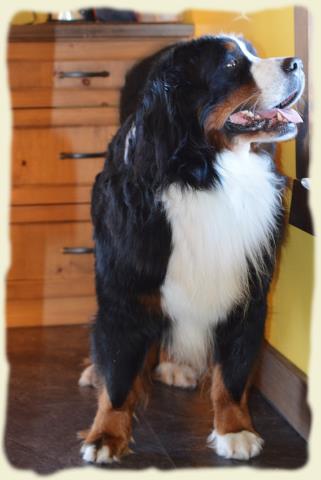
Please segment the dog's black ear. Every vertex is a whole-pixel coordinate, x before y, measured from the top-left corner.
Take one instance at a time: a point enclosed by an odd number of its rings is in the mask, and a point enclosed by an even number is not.
[[[213,180],[214,173],[213,162],[213,148],[208,143],[205,138],[202,126],[198,117],[197,105],[189,95],[192,87],[187,84],[182,71],[169,71],[164,70],[151,78],[146,84],[140,108],[136,111],[135,124],[135,134],[134,163],[135,167],[145,172],[149,171],[151,178],[160,185],[176,181],[183,184],[197,187],[206,186]]]
[[[137,110],[145,84],[150,72],[155,64],[157,63],[162,56],[172,48],[171,45],[163,48],[150,56],[145,58],[134,65],[126,74],[125,79],[125,83],[120,93],[120,101],[119,105],[120,123],[123,124],[127,118]]]
[[[136,152],[141,156],[147,155],[153,157],[148,159],[149,162],[154,162],[158,171],[166,172],[165,171],[173,153],[173,149],[180,143],[180,122],[177,117],[173,103],[173,94],[172,87],[168,84],[164,78],[158,78],[148,82],[143,96],[141,107],[138,111],[136,117],[137,147]]]

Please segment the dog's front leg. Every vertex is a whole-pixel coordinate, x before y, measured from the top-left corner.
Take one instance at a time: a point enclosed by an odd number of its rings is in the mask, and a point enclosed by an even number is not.
[[[130,440],[132,428],[132,416],[137,398],[137,393],[133,388],[123,406],[118,409],[113,408],[105,385],[99,386],[98,401],[98,409],[92,425],[89,431],[80,432],[79,436],[85,440],[81,448],[81,452],[82,456],[85,461],[99,464],[108,463],[119,460],[120,457],[128,452],[128,445]]]
[[[81,436],[84,440],[81,450],[82,457],[85,461],[95,463],[109,463],[118,459],[129,451],[128,445],[132,435],[132,417],[138,402],[146,399],[147,388],[150,376],[150,371],[155,365],[157,358],[157,345],[155,341],[160,331],[160,320],[149,310],[143,305],[136,303],[130,306],[124,302],[114,306],[110,303],[108,307],[98,312],[92,335],[93,355],[98,383],[98,409],[90,431],[82,432]]]
[[[233,312],[225,323],[218,326],[215,335],[215,363],[213,369],[211,394],[214,410],[214,429],[208,440],[210,444],[218,454],[227,458],[246,460],[259,454],[264,443],[262,439],[254,430],[248,408],[248,391],[255,361],[263,338],[264,324],[266,313],[266,303],[263,299],[253,301],[244,314],[244,310],[238,309]]]

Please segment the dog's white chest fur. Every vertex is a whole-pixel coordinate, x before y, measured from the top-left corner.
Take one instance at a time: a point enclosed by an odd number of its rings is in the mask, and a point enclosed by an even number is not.
[[[173,322],[171,353],[180,361],[187,362],[202,371],[205,363],[211,339],[210,328],[218,322],[224,320],[232,307],[246,295],[248,275],[248,259],[251,259],[256,267],[260,269],[260,256],[268,248],[270,235],[275,223],[275,215],[281,203],[277,177],[271,170],[271,161],[269,157],[250,153],[244,149],[237,153],[225,152],[220,156],[217,167],[222,184],[209,191],[182,190],[176,185],[171,185],[163,195],[163,201],[166,213],[172,229],[172,252],[162,290],[162,306]]]

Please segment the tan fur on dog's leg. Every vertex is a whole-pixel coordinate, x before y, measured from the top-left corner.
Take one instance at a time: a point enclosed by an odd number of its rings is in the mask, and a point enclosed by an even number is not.
[[[231,397],[224,383],[220,366],[215,366],[213,374],[211,395],[214,409],[214,429],[208,439],[209,444],[218,454],[227,458],[232,458],[242,460],[246,460],[259,454],[263,446],[263,439],[257,435],[253,427],[248,408],[248,386],[246,387],[241,399],[240,403],[235,402]]]
[[[121,408],[113,408],[105,385],[100,384],[98,391],[98,409],[92,425],[90,429],[79,433],[79,436],[83,438],[84,442],[81,448],[81,453],[84,460],[88,462],[99,463],[110,463],[114,461],[118,461],[121,456],[131,451],[128,446],[132,439],[132,420],[137,403],[142,401],[146,403],[147,397],[147,388],[149,383],[150,369],[154,363],[155,353],[154,349],[151,349],[148,355],[142,373],[135,380],[133,386]]]
[[[100,463],[109,463],[127,452],[129,440],[131,436],[132,412],[128,403],[122,410],[116,410],[112,408],[105,386],[99,394],[98,405],[98,409],[92,426],[86,436],[81,451],[85,461]]]
[[[81,432],[84,438],[84,442],[81,449],[81,453],[84,460],[88,462],[99,463],[110,463],[116,460],[130,451],[128,446],[132,435],[132,419],[133,413],[138,397],[138,391],[141,389],[140,380],[138,379],[135,386],[131,392],[122,408],[118,409],[114,409],[111,404],[108,394],[105,387],[100,388],[98,400],[98,409],[91,428],[86,432]]]

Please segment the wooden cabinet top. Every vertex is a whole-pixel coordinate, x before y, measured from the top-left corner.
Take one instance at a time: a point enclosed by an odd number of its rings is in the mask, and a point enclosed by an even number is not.
[[[128,24],[120,23],[80,22],[50,22],[42,24],[30,25],[12,25],[9,31],[9,42],[28,42],[43,41],[47,42],[54,41],[65,41],[77,39],[93,40],[100,39],[107,39],[111,37],[125,38],[164,37],[191,37],[194,33],[194,25],[190,24],[176,23],[132,23]]]

